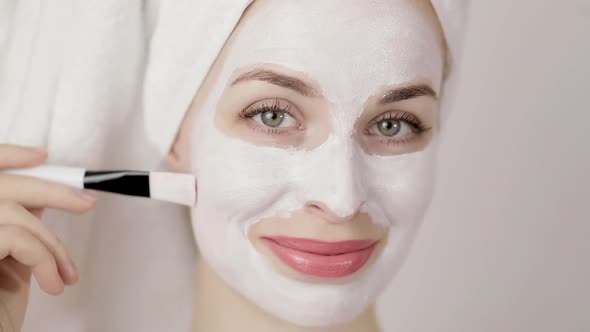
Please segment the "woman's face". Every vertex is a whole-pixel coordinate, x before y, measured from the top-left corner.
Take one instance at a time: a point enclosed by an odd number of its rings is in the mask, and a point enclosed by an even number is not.
[[[204,259],[225,282],[251,301],[274,315],[299,325],[313,326],[339,324],[353,318],[374,301],[401,264],[430,199],[438,123],[438,102],[443,70],[442,42],[434,15],[426,1],[405,0],[355,1],[268,1],[258,0],[249,10],[224,48],[205,83],[207,94],[202,103],[195,103],[191,112],[199,111],[189,125],[191,167],[198,180],[198,205],[192,212],[195,234]]]

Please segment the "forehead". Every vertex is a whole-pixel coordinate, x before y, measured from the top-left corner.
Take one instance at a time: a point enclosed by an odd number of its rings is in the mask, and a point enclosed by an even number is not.
[[[327,96],[339,99],[357,96],[365,98],[384,86],[402,84],[419,80],[429,82],[437,93],[442,78],[443,64],[441,38],[430,16],[420,9],[416,0],[379,0],[367,1],[349,0],[295,1],[273,0],[258,0],[242,20],[228,49],[227,67],[233,70],[254,65],[267,63],[280,65],[303,73],[318,82],[322,90]]]

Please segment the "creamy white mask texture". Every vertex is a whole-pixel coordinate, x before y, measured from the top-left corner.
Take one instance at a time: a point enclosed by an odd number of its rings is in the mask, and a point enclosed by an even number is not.
[[[228,284],[248,299],[277,317],[302,326],[327,326],[350,321],[376,299],[402,263],[432,195],[432,179],[437,141],[436,131],[425,150],[408,154],[385,156],[367,154],[353,137],[353,129],[367,99],[388,86],[420,81],[428,81],[439,94],[443,70],[440,36],[427,16],[412,5],[413,0],[344,1],[340,0],[306,1],[276,1],[266,2],[263,9],[243,21],[240,33],[227,50],[227,57],[218,80],[193,125],[191,155],[193,170],[198,180],[198,205],[192,212],[195,235],[203,256],[216,273]],[[320,201],[339,216],[348,216],[359,209],[368,213],[373,222],[388,227],[389,239],[380,256],[351,282],[314,284],[293,280],[278,273],[254,248],[247,237],[249,226],[267,217],[286,216],[301,209],[310,201]],[[319,147],[309,150],[261,146],[225,135],[215,125],[217,105],[235,71],[262,64],[273,64],[303,73],[317,82],[330,107],[332,133]]]

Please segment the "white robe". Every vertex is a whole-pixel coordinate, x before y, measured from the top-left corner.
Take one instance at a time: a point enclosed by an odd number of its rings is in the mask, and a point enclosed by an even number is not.
[[[50,163],[98,169],[159,169],[191,100],[230,33],[251,0],[105,0],[95,1],[73,0],[1,0],[0,5],[0,142],[48,147]],[[81,217],[50,210],[43,219],[63,240],[80,269],[81,279],[78,285],[67,288],[64,296],[52,297],[41,292],[34,281],[23,331],[73,332],[92,331],[189,331],[191,324],[193,273],[196,252],[187,211],[182,208],[136,198],[123,198],[100,194],[97,209]],[[434,2],[447,32],[451,50],[458,48],[466,0],[439,0]]]

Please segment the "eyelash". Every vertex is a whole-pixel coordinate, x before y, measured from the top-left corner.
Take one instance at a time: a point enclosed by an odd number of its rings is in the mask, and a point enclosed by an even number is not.
[[[423,134],[432,128],[426,125],[417,117],[411,113],[400,111],[390,111],[375,118],[368,123],[364,134],[374,137],[382,144],[391,145],[406,144],[418,138]],[[239,114],[240,118],[253,121],[248,121],[251,129],[266,135],[290,135],[294,133],[293,128],[273,128],[262,126],[256,123],[252,118],[257,115],[266,112],[282,112],[292,117],[299,122],[296,114],[291,109],[292,105],[285,101],[282,106],[280,99],[273,99],[272,102],[268,101],[259,102],[257,106],[253,107],[250,106],[243,110]],[[409,138],[403,138],[389,137],[371,133],[370,129],[378,123],[386,120],[395,121],[400,121],[405,123],[410,126],[412,131],[416,136]],[[301,123],[297,129],[303,129]]]
[[[259,106],[253,107],[249,107],[243,110],[239,114],[239,116],[244,119],[251,120],[255,116],[262,113],[267,112],[281,112],[286,114],[292,117],[297,121],[297,116],[291,110],[291,104],[285,102],[283,107],[278,99],[274,99],[270,105],[265,102],[261,102]],[[261,132],[265,134],[276,135],[287,135],[293,133],[293,128],[277,128],[263,127],[255,123],[251,123],[250,127],[255,130]],[[303,129],[301,123],[297,129]]]
[[[396,121],[401,121],[406,123],[411,126],[414,132],[420,134],[427,131],[431,129],[431,128],[422,123],[419,118],[414,115],[410,113],[404,112],[390,112],[381,115],[369,122],[368,127],[369,128],[380,122],[385,120]]]
[[[365,131],[365,134],[374,138],[380,143],[387,145],[398,145],[410,143],[415,140],[420,138],[425,133],[431,129],[431,128],[422,123],[421,119],[410,113],[397,111],[392,111],[381,115],[369,122]],[[369,132],[371,128],[382,121],[400,121],[405,123],[411,127],[411,129],[415,136],[408,138],[389,137]]]

